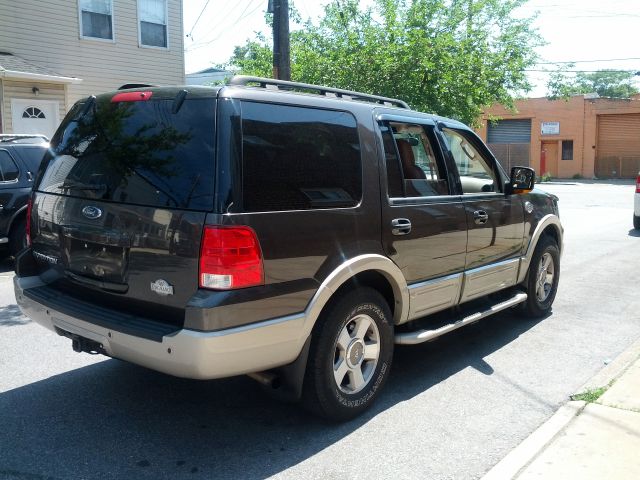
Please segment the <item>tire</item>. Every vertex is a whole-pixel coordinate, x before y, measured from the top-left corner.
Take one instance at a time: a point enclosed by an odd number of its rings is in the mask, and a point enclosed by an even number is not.
[[[523,305],[523,312],[527,317],[534,318],[542,317],[550,313],[553,302],[555,298],[559,281],[560,271],[560,258],[559,249],[555,241],[551,238],[546,236],[541,239],[535,250],[529,267],[529,271],[526,282],[526,291],[528,295],[526,302]]]
[[[333,421],[343,421],[351,419],[361,414],[373,403],[387,379],[392,363],[394,340],[391,312],[386,301],[376,290],[366,287],[361,287],[342,296],[321,315],[312,334],[312,338],[303,387],[302,403],[312,413]]]
[[[634,214],[633,219],[633,223],[634,229],[640,229],[640,216],[638,216]]]
[[[9,250],[11,255],[15,257],[19,252],[27,246],[26,237],[26,223],[24,219],[16,221],[11,228],[9,236]]]

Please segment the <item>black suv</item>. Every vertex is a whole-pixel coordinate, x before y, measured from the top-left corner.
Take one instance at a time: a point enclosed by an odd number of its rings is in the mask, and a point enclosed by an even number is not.
[[[549,312],[558,286],[562,233],[556,197],[533,189],[534,170],[517,166],[508,177],[475,132],[457,121],[413,111],[402,101],[325,87],[238,76],[225,87],[140,88],[91,97],[76,104],[58,128],[37,179],[32,198],[29,247],[18,256],[14,290],[23,312],[44,326],[71,339],[75,351],[97,352],[181,377],[208,379],[247,374],[286,397],[301,398],[309,409],[331,419],[348,419],[365,410],[379,393],[390,372],[394,345],[421,343],[509,307],[519,306],[523,315],[542,316]]]
[[[2,134],[0,138],[0,256],[4,254],[15,254],[26,246],[25,227],[28,201],[33,184],[33,180],[48,147],[48,139],[40,135],[16,135]]]

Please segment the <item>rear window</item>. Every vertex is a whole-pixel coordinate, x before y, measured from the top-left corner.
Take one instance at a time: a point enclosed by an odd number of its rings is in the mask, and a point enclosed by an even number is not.
[[[345,112],[249,102],[242,102],[242,176],[243,208],[245,212],[351,207],[359,203],[362,193],[361,155],[356,120],[352,115]]]
[[[18,152],[26,164],[28,168],[31,172],[37,172],[45,154],[47,148],[43,146],[25,146],[27,147],[19,148]]]
[[[215,99],[186,99],[176,113],[174,99],[111,103],[109,97],[93,102],[76,104],[54,136],[37,189],[44,192],[102,200],[159,207],[199,210],[211,210],[213,205]]]

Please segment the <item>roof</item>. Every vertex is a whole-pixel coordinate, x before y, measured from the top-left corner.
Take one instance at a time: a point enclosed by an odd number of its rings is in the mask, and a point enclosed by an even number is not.
[[[5,52],[0,52],[0,78],[48,81],[58,83],[78,83],[83,80],[77,78],[64,76],[44,66],[33,63],[13,54]]]
[[[230,73],[225,70],[212,67],[209,68],[187,74],[188,75],[206,74],[219,73]]]

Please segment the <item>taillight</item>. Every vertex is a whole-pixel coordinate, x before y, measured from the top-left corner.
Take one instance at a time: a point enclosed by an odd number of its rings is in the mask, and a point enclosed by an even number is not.
[[[640,173],[637,177],[636,182],[636,193],[640,193]]]
[[[264,284],[264,274],[261,250],[256,234],[251,228],[242,226],[238,227],[205,226],[200,255],[199,286],[202,288],[227,290],[260,285]]]
[[[32,244],[31,239],[31,225],[32,203],[32,198],[29,198],[27,206],[26,221],[26,237],[27,247],[31,247]]]
[[[138,91],[136,92],[125,92],[119,93],[113,96],[110,103],[122,102],[148,101],[154,93],[150,91],[146,91],[142,92]]]

